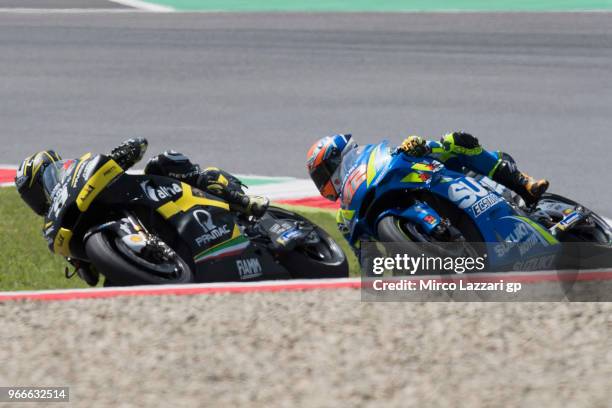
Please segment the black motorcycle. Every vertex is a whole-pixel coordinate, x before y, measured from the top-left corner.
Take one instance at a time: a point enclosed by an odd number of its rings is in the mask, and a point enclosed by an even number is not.
[[[220,198],[177,180],[160,176],[127,174],[117,163],[107,156],[87,154],[79,159],[55,163],[46,169],[43,176],[44,185],[51,199],[51,207],[46,217],[44,234],[52,251],[65,257],[91,263],[112,285],[169,284],[200,282],[242,281],[307,278],[336,278],[348,276],[348,264],[345,254],[329,234],[300,215],[284,209],[272,207],[259,219],[230,210],[229,204]]]

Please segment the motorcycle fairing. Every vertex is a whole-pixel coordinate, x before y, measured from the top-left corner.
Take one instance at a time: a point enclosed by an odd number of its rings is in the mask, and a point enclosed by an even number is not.
[[[45,224],[43,232],[51,251],[66,257],[70,256],[72,252],[70,246],[73,233],[73,228],[77,223],[81,214],[85,212],[100,193],[114,180],[123,173],[123,169],[113,160],[108,157],[101,155],[92,156],[90,152],[73,161],[66,170],[62,179],[51,193],[51,201],[50,208],[45,218]],[[70,213],[70,217],[65,216]]]
[[[395,215],[417,223],[424,227],[426,231],[436,226],[442,218],[427,203],[418,202],[407,209],[397,202],[397,208],[389,208],[377,216],[373,226],[366,221],[368,208],[363,208],[365,196],[369,197],[367,204],[369,208],[389,192],[402,191],[427,190],[453,203],[473,221],[485,242],[492,243],[498,242],[517,243],[533,242],[537,243],[521,256],[537,256],[558,250],[559,242],[547,231],[536,223],[520,214],[506,200],[493,182],[486,178],[487,182],[480,181],[449,169],[441,163],[429,157],[419,158],[403,154],[392,154],[389,143],[385,141],[377,145],[368,145],[364,147],[345,176],[344,183],[350,178],[352,174],[365,164],[367,171],[366,182],[360,184],[358,189],[353,193],[350,201],[343,199],[342,207],[338,216],[347,222],[349,241],[353,246],[361,239],[376,238],[376,224],[386,215]],[[487,245],[491,264],[507,263],[508,259],[498,256],[491,245]],[[512,233],[522,231],[519,235]]]
[[[289,278],[289,272],[277,263],[267,251],[261,250],[244,236],[229,209],[229,205],[217,197],[170,178],[151,175],[126,175],[118,164],[107,156],[87,154],[71,163],[60,182],[53,190],[51,208],[46,217],[44,233],[52,252],[67,257],[85,258],[82,240],[73,240],[74,235],[84,236],[85,232],[80,224],[81,217],[91,210],[97,211],[114,209],[146,208],[160,215],[174,230],[191,252],[195,266],[196,281],[258,280],[265,273],[265,278]]]

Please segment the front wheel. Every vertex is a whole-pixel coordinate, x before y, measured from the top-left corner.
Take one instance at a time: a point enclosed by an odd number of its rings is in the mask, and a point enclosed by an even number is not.
[[[171,257],[160,257],[153,259],[142,255],[131,250],[122,242],[120,238],[107,231],[100,231],[90,236],[85,243],[86,254],[97,270],[105,276],[107,281],[117,286],[125,286],[149,284],[180,284],[193,282],[194,278],[191,268],[177,253],[173,253]]]
[[[420,227],[408,221],[396,216],[386,216],[381,219],[377,226],[378,237],[381,242],[408,243],[422,244],[418,251],[429,255],[457,257],[459,256],[478,257],[480,252],[484,249],[477,250],[473,245],[477,243],[467,243],[461,232],[450,224],[446,232],[443,237],[437,238],[422,231]]]

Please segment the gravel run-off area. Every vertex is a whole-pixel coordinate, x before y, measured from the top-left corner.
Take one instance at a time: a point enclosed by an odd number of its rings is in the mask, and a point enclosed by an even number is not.
[[[134,297],[56,302],[34,302],[18,301],[0,303],[3,327],[0,333],[0,385],[70,386],[71,406],[106,407],[167,406],[298,406],[321,407],[355,406],[534,407],[609,407],[612,394],[609,387],[612,376],[612,303],[361,303],[358,290],[345,289],[334,291],[234,294],[197,296]]]

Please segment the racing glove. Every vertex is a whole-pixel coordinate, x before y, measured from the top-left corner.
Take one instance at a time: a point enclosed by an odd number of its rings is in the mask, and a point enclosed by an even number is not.
[[[398,150],[406,154],[417,157],[422,157],[430,153],[432,151],[427,144],[426,140],[419,136],[412,135],[406,138],[398,148]]]
[[[445,150],[449,151],[458,150],[461,152],[466,150],[475,151],[475,149],[482,149],[478,139],[469,133],[461,131],[455,131],[446,135],[441,138],[440,143],[444,146]]]
[[[196,185],[201,188],[213,194],[220,196],[228,201],[232,209],[243,213],[247,215],[252,215],[258,217],[262,216],[267,210],[269,206],[269,200],[264,197],[246,195],[243,189],[243,185],[240,180],[228,173],[220,169],[214,167],[205,169],[199,175]]]
[[[136,163],[141,160],[148,147],[148,141],[144,138],[133,138],[125,141],[111,151],[109,155],[115,161],[125,170],[129,169],[131,167]]]

